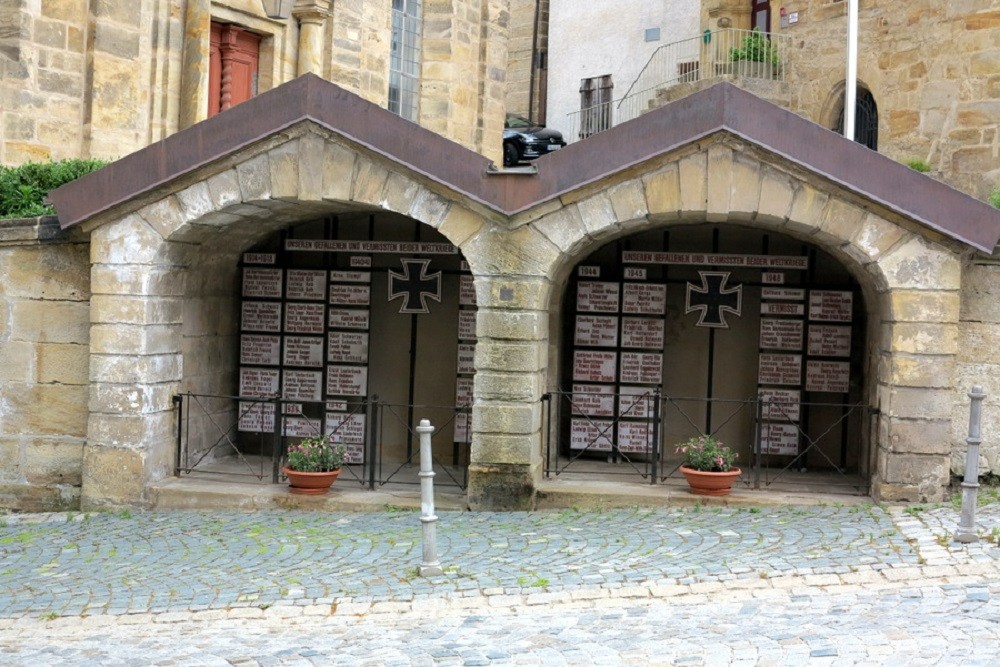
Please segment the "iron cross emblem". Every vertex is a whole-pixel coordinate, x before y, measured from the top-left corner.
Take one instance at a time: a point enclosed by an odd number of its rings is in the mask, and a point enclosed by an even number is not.
[[[699,271],[702,283],[700,287],[688,282],[686,289],[686,306],[685,313],[700,311],[700,317],[696,327],[730,328],[724,316],[726,312],[731,313],[737,317],[741,316],[742,290],[742,285],[727,287],[730,272],[709,272]]]
[[[425,259],[400,259],[403,266],[403,273],[389,270],[388,291],[388,301],[403,297],[403,301],[399,313],[404,314],[426,314],[430,312],[427,299],[432,299],[441,303],[441,271],[428,275],[427,270],[431,260]],[[419,272],[414,268],[419,266]]]

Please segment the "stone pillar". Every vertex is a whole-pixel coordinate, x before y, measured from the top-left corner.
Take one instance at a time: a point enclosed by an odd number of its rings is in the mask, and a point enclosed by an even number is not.
[[[329,14],[329,6],[327,0],[316,0],[303,6],[297,6],[293,11],[293,15],[300,23],[297,66],[297,76],[308,73],[312,73],[322,77],[323,73],[324,38],[326,21]]]
[[[179,128],[183,129],[207,118],[208,112],[209,77],[211,33],[211,0],[187,0],[184,22],[183,60],[180,99],[180,119]]]

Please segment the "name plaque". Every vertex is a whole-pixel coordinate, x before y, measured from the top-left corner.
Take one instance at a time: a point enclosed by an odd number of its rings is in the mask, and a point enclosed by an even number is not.
[[[477,314],[475,310],[459,310],[458,327],[458,336],[459,340],[476,340],[476,316]]]
[[[369,337],[367,333],[347,332],[329,332],[328,337],[328,359],[332,362],[344,362],[367,363],[368,355]]]
[[[852,322],[853,293],[848,291],[833,291],[815,290],[810,293],[809,302],[809,319],[819,321]]]
[[[465,413],[460,413],[455,415],[454,426],[454,442],[459,443],[467,443],[471,442],[471,435],[469,426],[470,416]]]
[[[322,371],[309,371],[287,370],[284,373],[282,398],[288,400],[319,401],[322,397]]]
[[[476,295],[473,278],[471,275],[461,275],[459,278],[459,305],[466,306],[474,306],[477,304]]]
[[[760,323],[760,348],[765,349],[795,350],[802,351],[803,343],[804,324],[802,320],[761,318]]]
[[[295,336],[285,336],[284,365],[293,366],[323,368],[323,337]]]
[[[286,303],[285,312],[285,331],[291,333],[301,333],[322,334],[325,330],[325,321],[326,313],[324,304],[302,303]]]
[[[760,309],[761,315],[780,315],[803,316],[805,312],[805,305],[800,303],[779,303],[765,302],[760,304]]]
[[[623,303],[622,312],[629,314],[664,315],[666,308],[666,285],[660,284],[638,283],[624,283],[623,288]]]
[[[850,357],[852,330],[851,326],[821,325],[810,324],[808,335],[808,354],[816,356]]]
[[[242,334],[240,340],[240,363],[248,365],[270,365],[277,366],[280,362],[280,356],[281,340],[279,335],[264,335]]]
[[[366,271],[330,271],[330,281],[336,283],[371,283],[371,273]]]
[[[363,444],[365,437],[365,413],[348,413],[326,412],[325,434],[330,435],[333,442],[347,444]]]
[[[576,415],[594,417],[614,417],[614,387],[606,385],[593,385],[573,384],[572,414]]]
[[[808,360],[806,371],[806,390],[817,392],[847,393],[849,389],[850,369],[849,362],[814,360]]]
[[[246,331],[281,332],[281,304],[277,302],[264,302],[244,301],[241,306],[241,328]]]
[[[802,355],[762,353],[759,358],[758,384],[767,385],[801,385]]]
[[[608,383],[615,383],[617,367],[617,356],[616,352],[600,351],[576,350],[574,354],[573,373],[573,381]]]
[[[238,430],[242,432],[273,433],[275,426],[275,421],[274,406],[270,404],[240,401],[239,408]]]
[[[364,397],[367,392],[367,366],[327,365],[327,371],[326,394],[334,396]]]
[[[761,299],[784,300],[805,300],[805,290],[802,288],[786,288],[764,287],[761,292]]]
[[[460,408],[470,406],[473,401],[473,388],[474,382],[472,377],[456,377],[456,406]]]
[[[762,454],[779,455],[797,455],[799,446],[799,429],[793,424],[769,423],[761,423],[761,450]]]
[[[651,417],[653,413],[653,403],[655,396],[652,390],[646,387],[619,386],[618,409],[619,416],[628,418],[643,419]]]
[[[762,418],[768,420],[790,422],[798,422],[800,418],[801,390],[796,389],[779,389],[762,388],[757,392],[761,402]]]
[[[623,317],[622,322],[622,348],[664,349],[664,320],[656,318]]]
[[[648,422],[637,422],[619,421],[618,426],[617,449],[622,452],[627,453],[646,453],[651,452],[653,441],[653,430]]]
[[[471,344],[459,344],[457,355],[457,373],[470,375],[475,373],[475,345]]]
[[[612,450],[612,438],[614,430],[614,421],[608,420],[571,419],[571,440],[570,445],[571,449],[603,452]]]
[[[583,312],[618,313],[620,304],[619,297],[619,284],[614,282],[584,281],[578,283],[577,304],[577,310]]]
[[[577,315],[574,342],[576,346],[610,347],[618,347],[618,317],[608,316]]]
[[[243,298],[282,298],[282,270],[270,268],[244,268],[243,272],[242,293]]]
[[[662,380],[662,353],[648,353],[622,352],[621,357],[620,381],[624,383],[638,383],[659,384]]]
[[[319,419],[311,419],[299,416],[290,416],[288,417],[283,417],[282,422],[283,435],[287,437],[297,437],[304,438],[319,435],[321,431],[321,423]]]
[[[244,367],[240,369],[239,392],[240,396],[263,398],[276,397],[279,392],[280,371],[277,369]]]
[[[287,273],[286,298],[291,299],[324,301],[326,297],[326,272],[313,270],[295,270],[289,269]]]
[[[368,310],[335,309],[331,308],[328,313],[328,323],[330,328],[338,329],[346,329],[369,330],[370,314]]]
[[[331,305],[346,306],[368,306],[370,303],[370,285],[332,284],[330,287],[329,302]]]

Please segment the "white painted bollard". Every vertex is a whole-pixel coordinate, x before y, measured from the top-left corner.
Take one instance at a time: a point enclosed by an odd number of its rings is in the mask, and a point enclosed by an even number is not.
[[[970,412],[969,434],[966,440],[968,446],[967,453],[964,479],[961,485],[963,489],[962,505],[959,525],[954,537],[955,541],[963,543],[973,543],[979,540],[975,518],[978,490],[979,486],[978,481],[979,448],[981,441],[981,427],[982,404],[986,394],[981,386],[976,385],[968,395],[971,399]]]
[[[423,543],[422,554],[423,559],[419,569],[419,575],[424,576],[440,575],[444,572],[437,557],[436,538],[436,527],[437,517],[435,513],[433,481],[435,474],[433,470],[431,434],[435,431],[428,419],[422,419],[416,428],[420,442],[420,470],[419,475],[421,486],[421,515]]]

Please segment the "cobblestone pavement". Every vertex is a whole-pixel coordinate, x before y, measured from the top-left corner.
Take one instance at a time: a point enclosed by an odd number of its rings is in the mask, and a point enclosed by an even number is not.
[[[413,511],[339,514],[288,512],[233,514],[185,512],[8,516],[0,532],[0,664],[380,665],[849,664],[996,664],[1000,659],[1000,551],[993,529],[1000,526],[1000,505],[979,509],[984,540],[968,546],[951,542],[958,514],[952,507],[837,506],[736,509],[718,507],[492,514],[443,513],[438,528],[443,577],[418,577],[420,522]]]

